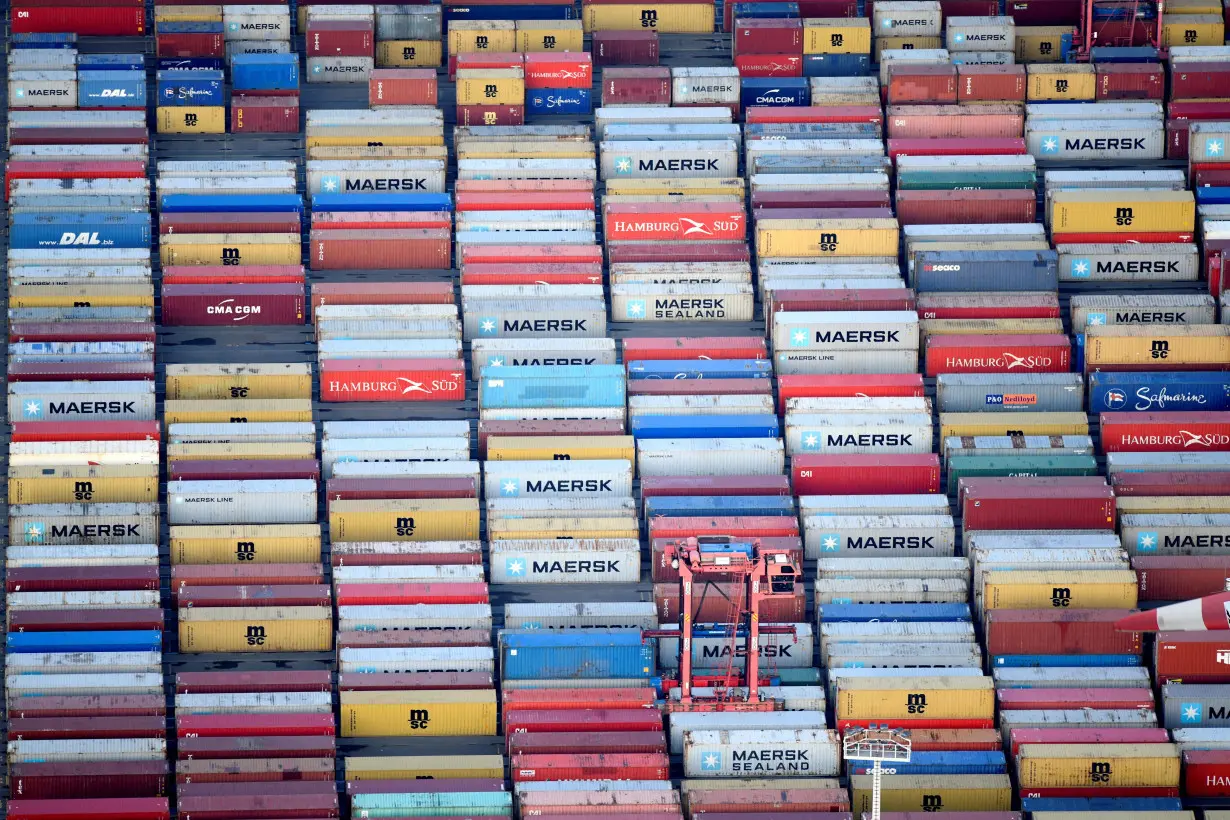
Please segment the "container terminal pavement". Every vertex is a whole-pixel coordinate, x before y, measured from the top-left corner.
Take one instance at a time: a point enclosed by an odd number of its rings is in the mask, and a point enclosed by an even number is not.
[[[950,811],[972,820],[1220,819],[1230,791],[1230,631],[1166,609],[1157,634],[1116,630],[1124,616],[1221,592],[1230,573],[1230,349],[1220,280],[1229,229],[1230,66],[1221,5],[1188,0],[1157,6],[1063,0],[903,2],[610,3],[234,6],[18,0],[8,10],[5,237],[9,310],[5,701],[7,816],[16,820],[650,816],[658,820],[838,819],[873,813],[872,763],[842,744],[870,725],[908,731],[910,756],[882,778],[884,813]]]

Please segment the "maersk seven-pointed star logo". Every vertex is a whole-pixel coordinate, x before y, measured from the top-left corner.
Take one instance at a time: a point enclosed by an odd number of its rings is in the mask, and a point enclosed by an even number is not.
[[[614,162],[614,169],[616,173],[626,174],[631,172],[632,168],[632,160],[628,157],[617,157]]]
[[[1182,724],[1197,724],[1202,722],[1202,717],[1203,707],[1201,703],[1181,703],[1180,718]]]
[[[1080,258],[1071,260],[1070,275],[1074,278],[1087,278],[1090,274],[1092,266],[1089,259]]]
[[[15,91],[15,96],[18,98],[25,98],[25,90],[21,88],[17,88]]]
[[[1206,156],[1215,157],[1223,156],[1225,152],[1224,140],[1219,138],[1206,138],[1205,149]]]
[[[44,524],[40,522],[33,522],[26,525],[24,529],[24,541],[29,544],[41,544],[44,542],[46,529]]]
[[[821,552],[836,552],[840,550],[841,540],[840,534],[836,533],[824,533],[819,536],[819,541],[821,548]]]
[[[35,419],[43,417],[43,407],[41,399],[32,399],[25,402],[23,412],[25,417]]]
[[[791,331],[790,344],[794,347],[808,347],[808,332],[802,328],[796,328]]]
[[[1059,149],[1059,141],[1057,137],[1051,136],[1047,136],[1042,139],[1041,148],[1043,154],[1051,154],[1058,153]]]
[[[1158,534],[1155,532],[1139,532],[1137,539],[1137,552],[1156,552],[1158,545]]]
[[[645,317],[646,311],[646,305],[644,300],[631,300],[627,303],[626,312],[627,318],[632,319],[641,319]]]
[[[801,439],[802,446],[804,450],[814,450],[819,448],[821,441],[821,434],[809,431],[803,433]]]
[[[497,357],[493,357],[488,360],[488,366],[495,366],[493,367],[503,366],[504,362],[503,358]]]
[[[231,22],[228,27],[230,31],[238,31],[240,25],[236,22]]]
[[[321,190],[326,193],[335,193],[341,191],[341,178],[337,175],[327,175],[322,178],[321,185]]]
[[[964,34],[959,32],[954,34],[953,38],[955,42],[964,42],[965,38]]]
[[[526,559],[519,557],[508,557],[505,565],[506,573],[509,577],[525,577],[527,569],[527,563]]]
[[[519,480],[515,479],[506,479],[501,484],[501,495],[506,496],[517,496],[519,493]]]
[[[721,769],[722,759],[721,754],[716,752],[706,752],[702,754],[701,767],[702,771],[718,771]]]
[[[482,317],[479,321],[479,331],[481,335],[496,335],[498,332],[498,319],[495,317]]]
[[[1107,317],[1105,313],[1091,313],[1087,315],[1087,326],[1103,326],[1107,324]]]

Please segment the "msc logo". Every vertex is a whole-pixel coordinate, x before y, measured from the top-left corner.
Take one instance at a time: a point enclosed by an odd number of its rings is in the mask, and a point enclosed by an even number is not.
[[[717,771],[721,769],[722,757],[720,753],[716,752],[707,752],[702,755],[701,762],[701,771]]]
[[[266,628],[262,626],[248,625],[246,628],[246,641],[249,646],[261,646],[265,645],[266,639]]]
[[[184,116],[184,126],[187,128],[193,128],[197,126],[199,118],[197,114],[193,113],[186,113]]]
[[[429,711],[424,709],[410,709],[408,718],[409,728],[425,730],[429,727],[430,718]]]
[[[1138,552],[1152,553],[1157,551],[1159,539],[1157,532],[1140,532],[1137,537],[1136,546]]]
[[[642,28],[656,28],[658,20],[658,11],[651,9],[641,9],[640,19]]]
[[[1125,406],[1127,402],[1127,395],[1124,390],[1115,389],[1107,391],[1104,397],[1104,403],[1107,408],[1112,410],[1119,409]]]
[[[238,248],[227,248],[223,247],[221,255],[221,261],[223,266],[239,266],[242,262],[240,252]]]
[[[1169,342],[1165,340],[1153,340],[1151,343],[1151,357],[1154,359],[1164,359],[1168,358],[1169,352]]]
[[[921,810],[925,812],[938,812],[943,811],[944,807],[941,795],[923,795],[921,802]]]
[[[1085,278],[1089,277],[1092,269],[1092,265],[1090,259],[1072,259],[1070,266],[1070,276],[1074,278]]]
[[[1090,782],[1108,784],[1112,776],[1112,768],[1109,762],[1096,762],[1091,762],[1090,771]]]
[[[1058,79],[1055,83],[1055,92],[1062,94],[1067,94],[1069,87],[1069,82],[1065,79]]]
[[[413,537],[415,530],[415,519],[412,517],[400,517],[396,518],[395,531],[399,537]]]
[[[544,49],[555,49],[557,42],[556,37],[553,35],[544,35],[542,44]]]
[[[506,574],[510,577],[525,577],[528,564],[526,559],[519,557],[511,557],[506,558],[505,567]]]
[[[1196,43],[1198,40],[1198,35],[1196,30],[1192,29],[1184,29],[1184,43]]]
[[[237,542],[235,556],[237,561],[254,561],[256,557],[255,542]]]
[[[632,319],[640,319],[645,317],[646,311],[646,304],[644,300],[629,300],[627,304],[626,311],[627,318]]]
[[[819,239],[819,250],[822,252],[835,252],[838,248],[838,235],[835,233],[821,233]]]
[[[1115,222],[1117,226],[1131,226],[1134,219],[1134,215],[1133,208],[1129,207],[1116,207]]]
[[[484,50],[489,48],[489,37],[486,35],[477,35],[475,41],[475,48]]]
[[[496,112],[488,111],[483,112],[483,124],[493,126],[498,124],[498,116]]]
[[[1191,703],[1181,703],[1180,714],[1180,721],[1184,724],[1198,724],[1202,722],[1203,718],[1203,703],[1193,702]]]
[[[1053,44],[1048,41],[1044,41],[1039,44],[1039,55],[1049,55],[1053,53]]]
[[[416,47],[403,47],[402,52],[404,61],[408,62],[412,62],[416,60],[416,53],[417,55]]]
[[[490,84],[485,84],[484,89],[484,95],[486,98],[493,99],[498,97],[499,93],[497,84],[492,83]]]
[[[246,398],[249,393],[249,387],[230,387],[230,396],[237,399]]]
[[[926,694],[907,694],[907,701],[906,706],[908,714],[924,714],[927,707]]]
[[[80,501],[88,501],[92,499],[94,494],[94,490],[92,482],[88,481],[79,481],[74,483],[74,499]]]
[[[840,33],[832,33],[830,40],[830,45],[833,47],[842,47],[844,44],[844,35]]]
[[[334,193],[340,191],[342,183],[339,175],[325,175],[321,181],[321,191],[328,193]]]
[[[1070,588],[1053,588],[1051,596],[1052,606],[1058,608],[1064,608],[1070,606],[1072,596]]]

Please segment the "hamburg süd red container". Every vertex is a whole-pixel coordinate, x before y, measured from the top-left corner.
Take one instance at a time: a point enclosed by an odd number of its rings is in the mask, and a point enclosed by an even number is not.
[[[593,709],[574,709],[558,708],[515,710],[504,715],[505,734],[510,737],[515,734],[522,733],[561,731],[629,731],[634,732],[661,731],[663,727],[662,713],[655,709],[614,707]]]
[[[458,498],[476,498],[476,479],[467,477],[449,478],[407,478],[335,478],[327,480],[325,496],[327,500]]]
[[[379,360],[356,359],[352,360],[329,360],[322,363],[320,369],[321,400],[334,402],[355,401],[460,401],[465,398],[465,365],[464,361],[447,359]]]
[[[919,319],[989,319],[1012,318],[1060,318],[1060,306],[1057,294],[1040,292],[1014,293],[925,293],[917,296]]]
[[[1061,483],[1045,477],[1021,477],[1005,482],[990,482],[985,479],[963,479],[964,491],[962,499],[963,525],[965,530],[1071,529],[1112,530],[1115,523],[1115,505],[1113,492],[1109,486],[1087,483]]]
[[[896,195],[898,219],[901,225],[1034,223],[1037,203],[1033,192],[1026,190],[961,190],[957,191],[899,190]]]
[[[480,582],[460,583],[347,583],[337,584],[337,606],[381,606],[429,604],[434,605],[457,604],[480,604],[489,602],[487,584]]]
[[[592,59],[597,66],[622,66],[626,65],[645,66],[656,66],[659,60],[659,38],[656,30],[644,31],[594,31],[592,37]]]
[[[350,20],[325,20],[311,19],[308,23],[305,39],[306,54],[311,57],[327,56],[332,57],[371,57],[374,53],[374,34],[372,21]]]
[[[11,592],[37,592],[50,591],[67,592],[113,590],[142,590],[147,591],[159,589],[158,569],[151,566],[65,566],[61,567],[18,567],[9,569],[6,576],[6,591]]]
[[[1142,651],[1140,633],[1117,631],[1114,623],[1129,614],[1128,610],[1108,610],[989,610],[985,617],[986,651],[991,655],[1139,655]]]
[[[606,249],[611,264],[621,263],[720,262],[741,262],[750,261],[750,251],[748,243],[741,241],[712,241],[665,244],[661,242],[629,241],[621,241],[608,244]]]
[[[1012,757],[1016,758],[1021,744],[1123,744],[1170,743],[1170,735],[1166,729],[1138,727],[1103,727],[1097,728],[1075,727],[1059,727],[1055,728],[1026,728],[1012,729],[1009,733],[1009,738]]]
[[[627,203],[609,202],[603,207],[605,236],[608,241],[636,241],[640,240],[685,241],[744,240],[747,234],[746,214],[742,204],[699,202],[677,203]]]
[[[379,68],[373,70],[369,77],[369,106],[374,107],[385,105],[423,105],[435,107],[438,103],[438,90],[437,73],[435,69],[415,68]]]
[[[1103,452],[1221,452],[1230,450],[1230,412],[1194,411],[1190,412],[1127,413],[1109,412],[1100,414],[1099,421]]]
[[[752,538],[760,536],[788,537],[799,535],[798,519],[786,516],[726,516],[704,517],[663,517],[649,519],[649,534],[651,538],[684,538],[718,534]]]
[[[145,35],[145,10],[143,4],[105,0],[99,4],[64,2],[54,4],[34,3],[16,3],[10,12],[10,29],[12,33],[51,33],[72,32],[83,36],[136,37]]]
[[[525,54],[524,73],[525,88],[529,90],[534,89],[591,89],[593,82],[593,64],[589,52],[562,53],[537,52]]]
[[[601,436],[622,435],[626,432],[624,424],[621,420],[607,419],[562,419],[556,420],[515,421],[511,420],[480,420],[478,424],[478,441],[480,458],[486,458],[488,438],[493,435],[498,436],[538,437],[547,436]],[[430,479],[434,483],[439,483],[439,479]]]
[[[231,131],[238,133],[298,133],[300,129],[300,111],[299,98],[290,96],[266,96],[247,94],[235,94],[231,100]]]
[[[524,125],[525,108],[520,105],[457,105],[456,110],[457,125],[470,126],[505,126]]]
[[[159,695],[79,695],[75,696],[20,696],[9,699],[9,718],[65,718],[99,716],[166,716],[165,700]]]
[[[102,820],[169,820],[170,815],[168,799],[164,797],[127,797],[123,798],[55,799],[43,799],[39,800],[23,799],[9,800],[6,812],[7,820],[82,820],[86,818],[98,818]]]
[[[802,57],[794,55],[754,54],[739,54],[734,59],[734,65],[738,70],[741,77],[802,77]]]
[[[958,85],[957,90],[957,98],[959,102],[1024,102],[1026,98],[1026,71],[1024,65],[962,65],[957,66]]]
[[[679,539],[663,538],[655,538],[650,541],[652,558],[651,569],[651,580],[655,582],[680,581],[680,575],[677,567],[667,558],[666,549],[667,545],[679,545]],[[787,551],[787,560],[796,566],[801,566],[804,559],[802,539],[797,536],[759,537],[762,548]],[[717,580],[732,577],[728,574],[716,572],[711,576]]]
[[[733,47],[735,56],[744,55],[803,55],[803,30],[801,18],[742,18],[734,22]]]
[[[940,492],[940,462],[936,454],[903,454],[899,455],[855,454],[825,455],[797,455],[791,459],[792,484],[797,495],[872,495],[895,494],[927,494]]]
[[[332,735],[300,736],[279,736],[266,733],[261,735],[222,737],[178,737],[177,744],[180,759],[205,759],[258,758],[281,757],[285,758],[332,757],[336,756],[336,742]]]
[[[335,729],[331,713],[281,713],[261,714],[247,713],[243,714],[212,714],[176,715],[176,729],[178,738],[203,737],[228,738],[244,738],[278,736],[319,736],[334,737]]]
[[[311,287],[311,303],[313,310],[321,305],[388,304],[452,304],[454,300],[453,285],[449,282],[350,282],[346,283],[313,283]]]
[[[1230,750],[1189,750],[1183,752],[1183,792],[1190,797],[1222,798],[1230,797]]]
[[[669,780],[670,772],[669,756],[661,753],[540,753],[532,754],[522,753],[511,756],[510,771],[514,783],[567,779],[588,780]]]
[[[536,732],[515,734],[508,739],[510,754],[524,753],[533,754],[605,753],[667,753],[666,735],[660,731],[624,732],[583,731],[579,732]]]
[[[60,718],[10,718],[8,726],[8,736],[10,740],[54,740],[121,739],[155,738],[162,739],[166,737],[166,720],[164,716],[119,716],[98,715],[82,717]]]
[[[767,348],[765,340],[762,336],[724,336],[720,337],[630,337],[622,340],[624,364],[639,361],[722,359],[767,359]]]
[[[78,341],[84,342],[107,341],[134,341],[151,342],[156,341],[156,331],[153,322],[74,322],[70,323],[48,322],[14,322],[9,324],[9,342]]]
[[[103,631],[130,630],[149,630],[162,631],[165,627],[163,611],[152,608],[129,609],[23,609],[8,612],[9,630],[32,632],[61,632],[87,629]]]
[[[1071,339],[1063,334],[1018,335],[988,335],[960,334],[956,335],[932,335],[927,338],[925,354],[925,373],[929,376],[951,373],[1068,373],[1071,369]]]
[[[1095,93],[1098,100],[1163,100],[1165,85],[1165,72],[1162,64],[1138,63],[1099,63],[1095,65],[1096,75]]]
[[[339,816],[339,802],[337,793],[319,794],[222,795],[177,798],[177,816],[193,820],[236,820],[240,818],[268,818],[273,817],[294,820],[301,818],[335,818]]]
[[[12,763],[8,772],[11,793],[25,800],[154,797],[165,797],[169,765],[164,759],[143,761],[91,761],[87,763]]]
[[[728,617],[731,602],[741,595],[739,583],[722,581],[708,581],[694,584],[693,598],[694,620],[701,622],[719,622]],[[788,597],[784,596],[762,599],[759,608],[759,616],[762,623],[797,623],[805,620],[806,608],[806,597],[801,583],[795,585],[795,595]],[[653,589],[655,607],[661,623],[678,623],[682,610],[681,590],[678,582],[654,583]]]
[[[1154,644],[1154,659],[1157,683],[1217,684],[1230,683],[1230,630],[1212,630],[1204,632],[1157,632]]]
[[[237,784],[276,783],[282,781],[333,782],[335,775],[335,762],[327,758],[274,758],[270,759],[230,760],[179,760],[176,765],[176,781],[181,787],[185,784]]]
[[[1230,556],[1132,556],[1132,568],[1136,571],[1138,583],[1138,596],[1141,601],[1184,601],[1224,592],[1230,576]],[[1221,495],[1224,493],[1210,493],[1210,495]]]
[[[1156,709],[1156,703],[1150,688],[1013,688],[997,690],[997,698],[1000,710],[1027,711],[1084,709],[1095,703],[1099,709]]]
[[[315,459],[258,459],[250,461],[230,461],[186,460],[168,461],[168,480],[255,480],[308,479],[320,481],[320,463]]]
[[[328,672],[305,670],[279,670],[270,672],[252,671],[185,672],[177,673],[175,683],[177,694],[208,694],[262,692],[331,692],[332,675]]]
[[[283,284],[182,285],[164,285],[162,289],[162,322],[169,326],[190,326],[287,325],[302,324],[304,319],[304,285]]]
[[[489,689],[494,686],[493,674],[484,672],[421,672],[418,673],[339,673],[338,691],[388,691],[454,689]],[[371,634],[389,634],[387,633],[367,633]]]
[[[378,231],[344,230],[311,231],[309,241],[309,267],[314,270],[395,269],[446,269],[450,267],[451,253],[451,230],[437,228],[433,229],[395,229]]]
[[[629,379],[627,391],[628,395],[716,395],[720,394],[739,395],[769,395],[772,391],[771,380],[766,378],[739,378],[735,379],[674,379],[668,380],[646,379]]]
[[[782,375],[778,377],[779,412],[784,412],[787,400],[791,398],[858,397],[921,397],[926,394],[922,376],[918,374],[821,375],[817,374],[795,375]]]
[[[622,104],[653,105],[670,103],[672,96],[672,83],[670,69],[666,67],[616,67],[605,69],[602,73],[601,98],[603,105]]]
[[[890,105],[906,103],[957,103],[957,67],[951,64],[937,65],[906,64],[893,65],[889,69],[887,100]]]

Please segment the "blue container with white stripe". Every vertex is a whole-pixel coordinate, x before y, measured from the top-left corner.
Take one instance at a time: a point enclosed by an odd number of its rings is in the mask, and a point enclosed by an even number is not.
[[[1148,797],[1084,797],[1062,798],[1039,798],[1023,797],[1021,801],[1021,811],[1026,812],[1094,812],[1102,811],[1143,812],[1181,811],[1184,807],[1180,798]]]
[[[435,211],[453,211],[452,197],[446,193],[321,193],[312,195],[312,211],[326,211],[341,212],[364,211],[424,212]]]
[[[706,360],[652,360],[627,362],[628,379],[660,379],[664,380],[697,379],[772,378],[773,374],[772,361],[763,359],[734,359]]]
[[[798,2],[752,2],[750,3],[734,3],[733,10],[733,19],[800,19],[800,8]]]
[[[866,75],[870,72],[871,60],[869,54],[843,54],[803,54],[802,71],[804,77],[849,77]]]
[[[231,71],[233,91],[287,91],[299,89],[299,69],[298,54],[236,54],[231,61]]]
[[[780,496],[652,496],[644,500],[646,518],[659,516],[680,517],[713,516],[760,516],[793,517],[796,513],[792,497]]]
[[[1097,372],[1089,375],[1089,410],[1094,413],[1124,411],[1156,412],[1163,411],[1230,411],[1230,374],[1219,372]]]
[[[1088,655],[1014,655],[994,656],[993,665],[998,668],[1033,668],[1056,667],[1129,667],[1142,665],[1141,657],[1137,655],[1117,654],[1092,654]]]
[[[135,108],[144,110],[146,106],[146,73],[142,70],[91,70],[80,69],[78,73],[78,106],[83,109],[96,108]]]
[[[638,415],[631,420],[630,433],[639,439],[740,438],[775,438],[780,436],[779,419],[774,415]]]
[[[741,81],[741,103],[744,108],[753,106],[768,107],[805,107],[810,105],[810,88],[808,80],[802,77],[744,77]]]
[[[168,72],[159,71],[156,75],[157,107],[220,106],[224,104],[224,77],[222,71]]]
[[[162,651],[162,633],[156,630],[122,630],[118,631],[81,631],[9,633],[6,637],[6,650],[11,653],[123,652],[139,652]]]
[[[971,612],[968,604],[954,603],[928,603],[924,604],[827,604],[816,607],[819,611],[818,618],[822,623],[838,622],[855,623],[880,622],[892,623],[897,622],[940,622],[961,621],[968,622],[972,620]]]
[[[532,115],[571,115],[588,114],[592,112],[592,91],[588,89],[528,89],[525,96],[526,113]]]
[[[103,248],[150,248],[152,238],[150,213],[117,213],[99,212],[77,213],[31,213],[23,212],[12,215],[10,231],[10,246],[15,249],[45,249],[90,247]]]
[[[909,763],[893,762],[891,765],[896,775],[941,775],[1006,774],[1006,756],[1000,751],[959,751],[927,752],[913,752]],[[847,766],[847,775],[871,774],[872,770],[872,763],[865,761],[848,761]]]
[[[138,54],[79,54],[77,60],[78,71],[88,70],[107,71],[145,71],[145,60],[144,55]]]
[[[297,194],[226,194],[220,195],[198,194],[170,194],[162,197],[161,212],[242,213],[277,212],[282,213],[303,213],[303,198]]]

